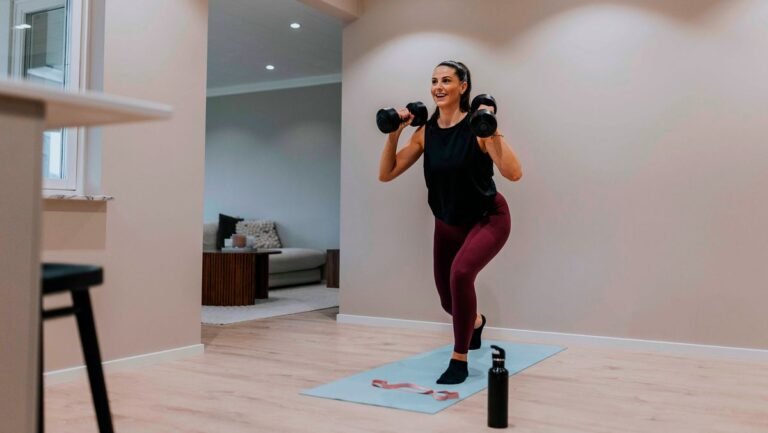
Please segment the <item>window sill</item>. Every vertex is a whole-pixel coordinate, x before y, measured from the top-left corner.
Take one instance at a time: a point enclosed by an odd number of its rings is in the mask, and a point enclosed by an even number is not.
[[[56,200],[79,201],[109,201],[114,200],[114,196],[98,195],[89,195],[67,194],[63,194],[43,193],[43,200]]]

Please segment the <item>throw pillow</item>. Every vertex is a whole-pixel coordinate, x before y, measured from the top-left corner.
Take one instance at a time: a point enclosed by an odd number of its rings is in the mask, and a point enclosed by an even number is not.
[[[236,230],[237,234],[241,234],[254,237],[254,248],[282,248],[281,242],[278,235],[275,222],[271,220],[244,220],[237,223]]]
[[[216,248],[219,249],[223,248],[224,244],[224,240],[229,238],[236,233],[236,226],[238,222],[243,221],[243,219],[223,214],[219,214],[219,222],[217,235],[216,240]]]

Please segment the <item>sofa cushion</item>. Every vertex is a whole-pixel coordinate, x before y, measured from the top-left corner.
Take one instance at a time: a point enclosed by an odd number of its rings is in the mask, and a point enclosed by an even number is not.
[[[276,273],[270,273],[268,279],[268,284],[270,289],[275,288],[303,284],[307,284],[320,282],[322,279],[322,273],[321,268],[317,267],[312,269],[299,271]]]
[[[326,255],[324,251],[302,248],[280,248],[281,254],[273,254],[269,256],[269,274],[295,271],[315,268],[325,265]]]
[[[237,223],[236,233],[254,237],[253,247],[258,248],[280,248],[282,247],[276,228],[275,222],[271,220],[244,220]]]
[[[216,240],[216,248],[219,249],[223,248],[225,239],[229,239],[236,231],[236,224],[244,219],[223,214],[219,214],[219,219],[218,230]]]

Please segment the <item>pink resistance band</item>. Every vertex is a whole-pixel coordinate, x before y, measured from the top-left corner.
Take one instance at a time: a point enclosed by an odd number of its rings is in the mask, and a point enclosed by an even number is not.
[[[415,392],[420,394],[431,395],[433,396],[435,400],[440,401],[459,398],[459,393],[450,391],[435,391],[431,389],[417,385],[409,383],[390,384],[386,381],[382,380],[372,380],[372,386],[385,389],[400,389],[405,388],[406,390],[411,389]]]

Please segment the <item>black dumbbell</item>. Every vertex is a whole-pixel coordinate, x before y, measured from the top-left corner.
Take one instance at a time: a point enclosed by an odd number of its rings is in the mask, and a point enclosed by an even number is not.
[[[472,130],[478,137],[485,138],[493,135],[497,128],[497,121],[495,115],[497,108],[495,100],[492,96],[486,94],[482,94],[475,97],[472,102],[471,107],[472,114],[470,118],[470,126]],[[480,105],[492,106],[494,110],[493,112],[487,109],[477,110]]]
[[[392,108],[387,108],[378,110],[376,117],[377,126],[382,133],[389,133],[395,131],[399,128],[403,120],[396,109]],[[428,117],[428,110],[424,103],[420,102],[412,102],[407,105],[406,108],[414,117],[410,124],[417,127],[425,124]]]

